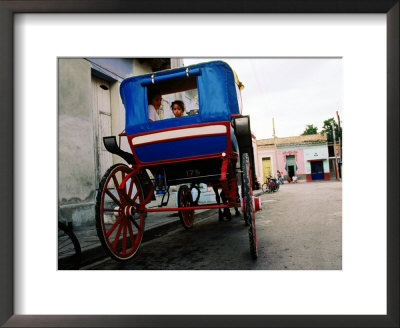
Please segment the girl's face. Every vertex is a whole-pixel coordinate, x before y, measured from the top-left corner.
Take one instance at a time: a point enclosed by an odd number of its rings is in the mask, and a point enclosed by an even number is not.
[[[174,104],[172,108],[173,113],[175,117],[179,117],[183,116],[183,112],[184,112],[182,108],[177,104]]]
[[[161,105],[162,101],[162,96],[160,95],[156,95],[152,98],[151,102],[151,106],[152,105],[156,108],[154,109],[159,109]]]

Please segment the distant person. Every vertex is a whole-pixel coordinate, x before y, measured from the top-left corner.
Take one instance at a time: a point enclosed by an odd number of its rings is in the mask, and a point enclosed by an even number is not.
[[[297,178],[298,177],[294,176],[292,178],[293,183],[297,183]]]
[[[184,116],[185,110],[185,106],[184,102],[180,100],[175,100],[177,101],[172,102],[171,109],[174,115],[174,117],[180,117]]]
[[[292,179],[289,175],[287,179],[287,180],[289,184],[292,182]]]
[[[283,178],[282,175],[282,171],[281,173],[278,169],[277,174],[278,172],[277,176],[278,174],[278,183],[280,184],[284,184]]]
[[[161,118],[158,112],[160,109],[162,101],[162,97],[160,92],[158,91],[153,91],[153,92],[149,94],[148,101],[148,102],[149,122],[160,120]]]

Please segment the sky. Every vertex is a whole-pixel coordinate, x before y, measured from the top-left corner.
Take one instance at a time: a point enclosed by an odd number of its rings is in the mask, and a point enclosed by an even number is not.
[[[274,118],[276,137],[282,137],[298,136],[302,134],[308,124],[312,124],[318,128],[318,133],[322,129],[323,121],[333,117],[337,120],[336,111],[338,111],[342,123],[343,103],[343,76],[342,59],[338,58],[209,58],[184,58],[184,66],[212,60],[222,60],[229,64],[245,87],[242,91],[243,115],[250,115],[252,133],[259,139],[273,138],[272,118]]]

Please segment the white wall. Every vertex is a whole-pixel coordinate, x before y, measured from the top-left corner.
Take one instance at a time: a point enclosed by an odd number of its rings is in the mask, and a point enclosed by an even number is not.
[[[73,220],[81,222],[88,218],[94,219],[92,209],[95,196],[95,179],[94,132],[92,112],[91,73],[91,64],[83,59],[59,59],[58,64],[58,197],[60,208],[59,216],[69,221]],[[76,216],[75,209],[77,204],[81,205],[81,215]]]
[[[311,146],[304,148],[304,154],[305,166],[306,174],[311,174],[311,167],[310,160],[323,160],[323,164],[324,172],[327,173],[329,172],[329,162],[328,157],[329,159],[328,149],[327,145],[314,145],[316,146]]]

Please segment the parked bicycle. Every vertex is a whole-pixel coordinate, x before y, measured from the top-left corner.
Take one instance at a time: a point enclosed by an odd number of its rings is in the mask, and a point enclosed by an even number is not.
[[[273,192],[277,192],[279,189],[279,184],[277,180],[277,179],[271,177],[267,177],[266,181],[262,186],[262,191],[265,192],[271,193]]]

